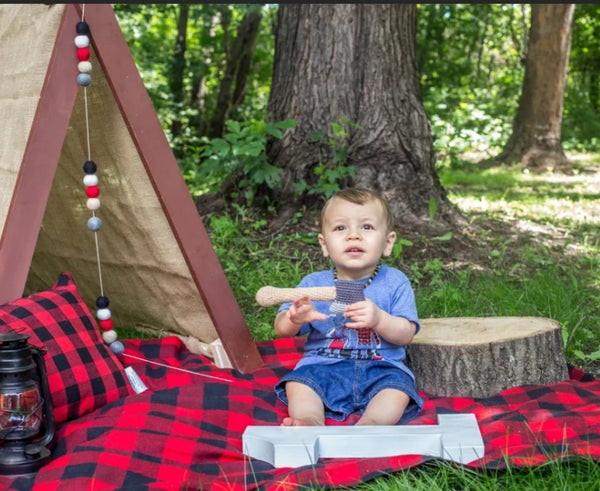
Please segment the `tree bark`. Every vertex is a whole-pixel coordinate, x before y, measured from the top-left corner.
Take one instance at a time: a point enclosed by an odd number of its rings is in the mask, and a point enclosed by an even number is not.
[[[183,83],[186,61],[185,63],[187,42],[187,27],[189,15],[189,4],[181,4],[179,7],[179,12],[177,26],[177,37],[174,50],[173,61],[173,70],[170,79],[170,83],[171,89],[175,103],[184,103]],[[171,124],[171,128],[172,138],[175,139],[181,133],[181,121],[175,118]]]
[[[322,162],[332,168],[333,150],[328,141],[332,137],[331,124],[344,120],[350,121],[343,146],[347,152],[346,166],[355,166],[357,173],[349,184],[366,187],[379,192],[390,201],[398,226],[426,233],[446,232],[461,216],[449,201],[435,171],[435,159],[431,129],[422,103],[416,61],[416,4],[288,4],[279,5],[272,83],[268,108],[272,121],[294,118],[298,124],[281,139],[269,141],[268,152],[270,162],[284,170],[282,186],[275,194],[276,199],[296,206],[294,184],[302,180],[313,186],[317,183],[314,168]],[[320,206],[326,195],[318,199],[305,199],[303,204]],[[430,220],[430,199],[436,200],[437,214]],[[312,135],[323,132],[326,137],[316,141]]]
[[[474,318],[434,318],[421,320],[421,330],[408,348],[407,363],[415,375],[418,388],[427,393],[438,396],[488,397],[508,388],[530,384],[552,384],[568,379],[568,370],[563,351],[560,323],[551,319],[539,317],[494,317]]]
[[[521,162],[524,167],[541,169],[569,167],[571,163],[562,150],[561,141],[561,128],[563,112],[564,96],[571,39],[574,4],[532,4],[530,33],[526,58],[524,79],[521,96],[511,135],[505,147],[499,155],[481,163],[487,165]]]
[[[245,85],[250,67],[250,62],[255,45],[256,38],[260,24],[261,14],[252,11],[245,14],[238,28],[236,38],[232,46],[231,52],[228,53],[223,76],[220,84],[216,107],[210,123],[208,137],[221,137],[225,127],[225,123],[234,100],[236,104],[241,103],[245,89]]]

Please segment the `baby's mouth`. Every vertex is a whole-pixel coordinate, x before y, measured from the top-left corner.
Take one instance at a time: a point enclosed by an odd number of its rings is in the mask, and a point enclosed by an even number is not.
[[[356,247],[349,247],[351,248],[347,248],[345,252],[353,254],[360,253],[364,252],[363,249]]]

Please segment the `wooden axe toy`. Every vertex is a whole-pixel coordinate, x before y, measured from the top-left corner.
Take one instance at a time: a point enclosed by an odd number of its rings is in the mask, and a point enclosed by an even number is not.
[[[347,305],[360,301],[365,300],[364,291],[364,283],[357,281],[336,279],[334,287],[329,287],[281,288],[270,286],[266,286],[259,289],[256,294],[256,301],[260,306],[267,307],[287,302],[292,302],[307,295],[312,301],[331,301],[330,311],[333,315],[343,313]]]

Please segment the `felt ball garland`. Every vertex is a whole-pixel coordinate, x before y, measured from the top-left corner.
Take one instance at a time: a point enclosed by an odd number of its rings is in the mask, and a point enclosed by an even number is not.
[[[99,275],[100,293],[96,300],[96,316],[103,340],[113,353],[146,362],[198,376],[230,382],[230,380],[176,367],[166,364],[154,362],[126,353],[124,344],[118,340],[118,335],[114,328],[109,299],[104,294],[98,238],[98,232],[102,226],[102,222],[94,213],[102,206],[99,198],[100,192],[99,179],[97,175],[97,165],[91,158],[89,131],[87,89],[93,80],[91,76],[92,66],[90,60],[90,29],[85,19],[85,4],[82,4],[82,13],[81,20],[75,25],[76,35],[74,39],[75,55],[78,61],[77,68],[78,68],[77,83],[83,90],[84,99],[88,157],[83,165],[85,194],[87,198],[86,205],[92,214],[87,223],[89,229],[94,234]]]
[[[87,198],[86,207],[92,212],[92,216],[88,219],[87,224],[89,230],[94,233],[101,293],[96,300],[96,316],[103,340],[115,354],[121,354],[125,351],[123,343],[117,340],[118,336],[114,328],[111,311],[109,307],[109,299],[104,295],[102,277],[98,238],[98,233],[102,226],[102,220],[94,214],[101,207],[99,180],[97,173],[97,164],[91,159],[87,96],[87,88],[91,83],[92,79],[90,73],[92,69],[90,58],[90,32],[89,25],[84,21],[84,9],[82,10],[82,19],[76,25],[76,34],[74,41],[78,66],[77,84],[83,88],[86,120],[88,158],[83,165],[85,193]]]

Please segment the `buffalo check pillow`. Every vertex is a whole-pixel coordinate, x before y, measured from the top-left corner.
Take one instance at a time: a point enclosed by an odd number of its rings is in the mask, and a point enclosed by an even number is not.
[[[50,391],[52,395],[53,411],[56,425],[77,418],[133,392],[129,384],[122,364],[103,341],[95,321],[79,294],[73,279],[69,273],[62,273],[51,289],[18,299],[0,306],[0,330],[8,328],[31,336],[27,342],[43,349],[46,353],[44,357]]]

